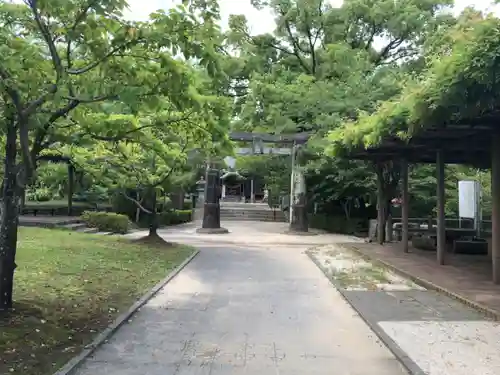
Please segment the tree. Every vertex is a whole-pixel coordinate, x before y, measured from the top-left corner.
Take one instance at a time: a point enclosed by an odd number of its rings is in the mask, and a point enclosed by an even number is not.
[[[159,239],[157,232],[159,225],[157,213],[157,205],[158,197],[171,191],[173,184],[181,182],[183,178],[189,178],[186,174],[189,164],[189,150],[201,147],[210,147],[214,134],[218,130],[207,126],[193,126],[193,121],[183,118],[174,123],[170,114],[170,121],[166,121],[164,116],[160,116],[156,113],[151,115],[155,121],[169,125],[157,126],[134,134],[134,138],[130,138],[111,143],[96,142],[94,147],[74,150],[73,158],[89,173],[95,176],[100,176],[101,181],[106,181],[107,186],[112,190],[121,194],[136,205],[140,211],[149,217],[149,237]],[[99,155],[96,161],[91,155]],[[136,195],[129,194],[132,190]]]
[[[498,79],[494,73],[498,65],[498,35],[499,19],[491,15],[485,16],[468,8],[450,25],[445,25],[423,44],[422,55],[423,66],[413,74],[406,72],[407,86],[401,93],[387,101],[381,102],[375,113],[362,113],[355,121],[347,121],[340,127],[332,132],[329,138],[337,155],[349,156],[349,150],[376,147],[386,140],[410,141],[424,129],[445,123],[468,123],[481,120],[485,113],[494,113]],[[477,168],[485,166],[485,160],[471,157],[468,162],[476,168],[451,166],[446,167],[446,194],[448,199],[447,213],[457,215],[457,183],[459,179],[473,179],[481,181],[487,194],[491,187],[485,180],[490,176]],[[434,200],[428,197],[435,195],[435,182],[434,169],[427,166],[419,166],[412,170],[413,200],[429,214]],[[378,238],[383,242],[383,234]],[[379,217],[379,224],[384,219]]]
[[[376,110],[380,101],[386,100],[400,93],[414,70],[418,68],[419,53],[430,35],[454,23],[453,18],[439,11],[452,3],[447,0],[424,1],[418,0],[399,2],[392,1],[346,0],[341,7],[334,7],[324,0],[262,0],[253,2],[256,7],[268,9],[275,14],[277,26],[272,34],[250,36],[244,16],[232,16],[227,37],[228,46],[237,53],[226,61],[224,66],[230,77],[227,91],[235,96],[236,129],[275,133],[293,133],[306,131],[315,134],[314,140],[309,142],[309,153],[318,155],[320,161],[307,170],[309,183],[329,181],[336,189],[329,188],[324,182],[320,186],[325,190],[314,189],[313,195],[321,204],[330,205],[335,198],[343,202],[355,202],[361,197],[373,196],[373,185],[363,183],[364,178],[374,182],[375,172],[374,167],[363,163],[350,163],[340,162],[324,154],[324,144],[316,145],[328,132],[341,126],[346,119],[356,120],[361,112],[371,113]],[[399,176],[396,170],[384,175]],[[361,178],[357,183],[351,183],[351,178]],[[332,194],[332,198],[327,197],[327,190]],[[385,164],[384,169],[393,167]]]
[[[2,210],[2,221],[0,227],[0,311],[12,307],[12,292],[17,236],[19,198],[23,195],[25,189],[34,179],[40,153],[53,145],[76,142],[75,135],[84,127],[97,137],[120,131],[120,135],[136,129],[126,129],[130,122],[120,122],[121,129],[114,129],[115,123],[85,123],[87,113],[95,112],[97,105],[125,103],[132,112],[145,105],[156,108],[160,96],[168,97],[174,106],[181,109],[192,106],[198,95],[191,90],[192,78],[179,57],[196,60],[210,72],[215,74],[217,69],[216,49],[219,39],[215,19],[219,16],[216,1],[183,1],[184,5],[166,12],[160,11],[153,14],[148,22],[124,21],[122,11],[126,4],[125,0],[70,0],[62,2],[54,0],[25,0],[23,4],[15,4],[5,1],[0,1],[0,60],[1,96],[5,150]]]

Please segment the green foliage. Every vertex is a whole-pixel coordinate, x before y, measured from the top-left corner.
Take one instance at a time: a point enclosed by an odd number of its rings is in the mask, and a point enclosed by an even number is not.
[[[350,217],[352,212],[356,210],[356,206],[362,206],[363,207],[376,199],[376,178],[374,173],[367,163],[360,161],[337,158],[332,158],[324,157],[315,162],[311,162],[308,167],[308,175],[307,182],[311,196],[311,200],[318,205],[321,210],[331,210],[338,202],[342,207],[346,220]]]
[[[343,134],[352,130],[341,126],[347,121],[354,121],[376,110],[380,102],[393,98],[415,79],[409,72],[420,67],[419,51],[427,47],[427,39],[438,31],[454,24],[454,19],[441,11],[452,1],[428,1],[412,0],[403,2],[363,0],[346,0],[339,8],[320,0],[269,0],[253,2],[255,6],[269,9],[276,15],[277,27],[272,34],[251,36],[244,15],[231,18],[228,44],[238,52],[235,57],[225,59],[223,66],[232,79],[227,84],[227,93],[236,95],[234,111],[238,119],[233,127],[244,130],[277,133],[294,133],[307,131],[316,135],[307,147],[305,160],[313,159],[313,166],[308,165],[307,173],[309,185],[313,190],[312,197],[320,205],[333,205],[340,200],[346,207],[372,196],[374,192],[373,171],[362,163],[344,163],[328,157],[333,152],[324,152],[325,147],[333,142],[332,135],[325,143],[321,139],[330,132],[340,139],[358,137]],[[288,169],[281,170],[282,187],[289,178]],[[385,45],[376,49],[374,43],[378,40],[384,40]],[[350,143],[359,143],[357,138]]]
[[[500,55],[500,20],[492,16],[482,17],[477,14],[466,13],[455,26],[445,29],[445,34],[439,34],[446,41],[440,48],[429,48],[425,57],[426,67],[418,77],[407,82],[407,86],[399,96],[381,104],[376,113],[363,115],[357,121],[345,123],[343,127],[330,133],[329,139],[333,144],[331,152],[341,154],[344,148],[350,149],[357,146],[368,147],[379,144],[386,136],[398,136],[403,139],[409,138],[424,127],[433,126],[447,122],[471,120],[494,110],[497,106],[497,97],[496,88],[500,80],[495,72],[499,67],[498,55]]]
[[[129,220],[127,216],[119,214],[113,213],[102,212],[92,211],[85,211],[81,216],[81,218],[85,223],[88,226],[92,228],[96,228],[100,231],[118,233],[124,234],[128,232],[129,228]]]
[[[96,184],[74,195],[74,201],[86,202],[92,204],[96,204],[99,202],[104,202],[109,201],[110,194],[109,189],[104,186],[101,186]]]
[[[309,224],[311,228],[319,229],[324,230],[331,233],[350,234],[358,234],[366,231],[367,227],[368,227],[366,219],[356,218],[350,218],[348,219],[344,216],[334,216],[323,214],[311,214],[309,218]]]
[[[170,226],[171,225],[177,225],[187,223],[192,221],[192,210],[188,209],[182,210],[171,210],[160,213],[159,222],[160,225]]]
[[[236,167],[241,174],[245,176],[259,177],[274,198],[283,193],[287,194],[290,190],[291,156],[275,155],[268,155],[264,156],[260,155],[256,155],[252,156],[239,156],[236,163]]]
[[[45,202],[49,201],[53,199],[54,199],[54,194],[52,190],[50,188],[46,187],[29,187],[26,191],[26,200],[30,201]]]

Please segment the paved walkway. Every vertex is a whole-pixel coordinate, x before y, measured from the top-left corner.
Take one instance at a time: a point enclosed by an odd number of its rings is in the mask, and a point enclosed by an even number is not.
[[[400,243],[393,243],[382,246],[371,243],[352,244],[356,249],[369,257],[381,260],[413,276],[430,282],[444,288],[469,300],[484,306],[500,314],[500,286],[492,283],[491,262],[486,255],[446,254],[446,266],[440,266],[436,260],[436,252],[419,250],[411,247],[408,254],[402,251]]]
[[[161,232],[168,240],[193,244],[201,248],[201,254],[124,326],[77,371],[76,375],[186,375],[190,374],[223,375],[272,375],[276,374],[299,375],[406,375],[401,365],[341,296],[304,252],[306,248],[323,244],[357,240],[344,236],[323,235],[313,236],[292,236],[279,233],[284,231],[285,225],[272,223],[232,223],[226,226],[233,233],[226,235],[196,235],[192,225]]]
[[[390,347],[398,353],[401,358],[414,374],[431,375],[467,375],[471,374],[492,375],[500,374],[500,340],[500,325],[485,318],[483,314],[453,299],[432,290],[428,290],[380,266],[365,260],[357,253],[348,249],[358,244],[337,244],[316,247],[309,252],[314,260],[325,272],[348,301]]]

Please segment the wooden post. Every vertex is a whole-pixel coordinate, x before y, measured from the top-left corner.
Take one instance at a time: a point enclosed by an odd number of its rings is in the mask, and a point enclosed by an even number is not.
[[[67,190],[68,197],[67,195],[68,203],[68,216],[71,216],[72,214],[73,195],[74,191],[74,168],[72,164],[68,162],[68,192]]]
[[[500,134],[496,134],[493,136],[492,149],[492,160],[491,183],[492,205],[492,230],[491,249],[493,282],[496,284],[500,284]]]
[[[403,250],[406,254],[409,250],[409,202],[408,179],[408,163],[406,159],[402,159],[402,200],[401,204],[402,210],[402,240]]]
[[[380,245],[384,243],[385,236],[385,217],[384,219],[385,212],[384,185],[383,176],[380,165],[376,165],[377,171],[377,241]]]
[[[444,167],[445,167],[443,150],[438,150],[436,155],[437,173],[437,260],[440,265],[444,265],[445,261],[446,248],[445,213],[445,200]]]

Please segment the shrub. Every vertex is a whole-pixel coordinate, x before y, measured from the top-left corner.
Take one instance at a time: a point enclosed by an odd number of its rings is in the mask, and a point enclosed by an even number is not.
[[[46,187],[40,187],[38,188],[31,188],[27,190],[26,195],[26,199],[29,201],[47,202],[53,199],[54,193],[52,190]]]
[[[164,226],[175,225],[186,223],[192,221],[192,210],[175,210],[173,211],[165,211],[159,214],[159,224]]]
[[[192,210],[193,208],[193,203],[191,199],[185,199],[183,205],[183,210]]]
[[[84,211],[81,217],[88,227],[96,228],[100,231],[119,233],[123,234],[128,232],[129,228],[129,218],[125,215],[113,213],[92,211]]]
[[[112,211],[121,214],[128,216],[131,221],[135,222],[138,207],[136,203],[131,200],[126,198],[122,193],[116,193],[112,198]],[[171,207],[171,203],[169,199],[158,198],[156,205],[158,212],[167,211]],[[147,213],[141,212],[139,217],[141,222],[147,223],[149,219]],[[130,190],[126,193],[131,197],[136,197],[136,191]],[[144,201],[143,203],[146,208],[147,206]]]
[[[107,188],[102,186],[97,185],[93,185],[85,190],[75,194],[74,193],[73,200],[77,202],[86,202],[92,204],[96,204],[99,202],[105,202],[109,200],[109,192]]]
[[[367,220],[359,218],[352,218],[348,219],[343,216],[331,216],[323,214],[316,214],[309,217],[309,223],[311,228],[321,229],[331,233],[350,234],[355,234],[361,232],[366,229],[367,225]]]
[[[130,220],[135,221],[135,218],[137,209],[137,205],[132,201],[128,199],[120,193],[116,193],[112,199],[112,209],[115,213],[126,215]],[[133,191],[129,191],[126,193],[131,195],[129,196],[135,196],[135,193]]]

